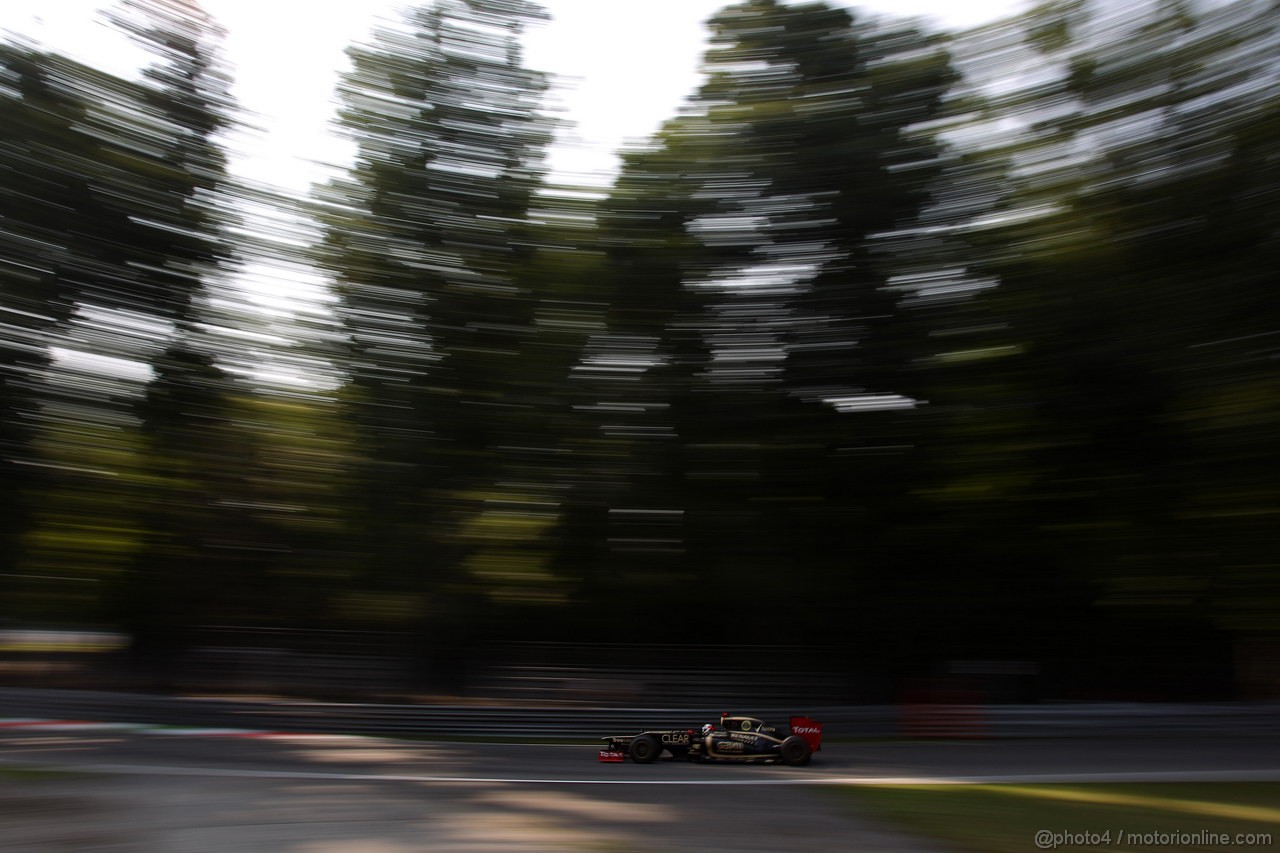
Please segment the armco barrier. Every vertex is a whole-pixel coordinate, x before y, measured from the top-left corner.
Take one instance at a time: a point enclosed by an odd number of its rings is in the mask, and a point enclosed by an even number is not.
[[[0,690],[0,718],[33,718],[307,732],[337,732],[395,736],[448,736],[486,738],[592,739],[609,734],[694,725],[717,719],[723,710],[747,713],[781,721],[793,713],[805,713],[822,722],[828,737],[881,738],[902,737],[903,707],[891,705],[824,707],[691,707],[687,708],[527,707],[343,703],[180,697],[133,693],[6,688]],[[1231,703],[1188,704],[1082,703],[1042,705],[994,705],[982,706],[983,736],[997,738],[1042,737],[1115,737],[1224,735],[1280,736],[1280,703]]]

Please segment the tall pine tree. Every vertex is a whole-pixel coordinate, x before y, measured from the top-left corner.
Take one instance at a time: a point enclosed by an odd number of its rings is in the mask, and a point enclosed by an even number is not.
[[[484,509],[501,472],[522,440],[531,403],[517,391],[536,306],[523,280],[533,252],[528,213],[539,183],[541,155],[551,133],[539,107],[546,79],[521,65],[520,35],[544,13],[524,0],[442,0],[380,30],[370,45],[352,49],[353,69],[341,85],[342,125],[358,145],[357,162],[348,177],[329,186],[322,195],[326,235],[319,259],[336,281],[351,343],[350,374],[358,429],[366,457],[364,508],[372,555],[367,583],[372,587],[406,590],[416,595],[428,644],[462,643],[477,624],[488,586],[507,571],[519,574],[521,567],[499,558],[497,567],[475,564],[475,524],[487,526]]]

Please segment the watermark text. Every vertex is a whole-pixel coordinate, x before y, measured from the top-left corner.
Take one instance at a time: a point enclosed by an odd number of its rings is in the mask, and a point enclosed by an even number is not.
[[[1192,846],[1201,847],[1230,847],[1269,846],[1273,844],[1273,835],[1269,833],[1255,833],[1247,832],[1235,833],[1204,830],[1184,831],[1159,831],[1137,832],[1117,828],[1098,831],[1071,831],[1039,830],[1034,838],[1036,847],[1043,850],[1051,850],[1073,847],[1102,847],[1111,846],[1119,848],[1128,846],[1184,848]]]

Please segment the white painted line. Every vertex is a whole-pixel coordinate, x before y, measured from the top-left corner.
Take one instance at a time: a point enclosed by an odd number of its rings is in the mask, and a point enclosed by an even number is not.
[[[1280,768],[1189,771],[1145,771],[1039,774],[1015,774],[955,777],[915,776],[819,776],[734,779],[551,778],[450,776],[444,775],[344,773],[280,770],[265,770],[155,765],[89,764],[70,766],[49,765],[49,768],[79,772],[135,775],[187,776],[335,781],[487,784],[692,786],[846,785],[851,786],[944,785],[1040,783],[1211,781],[1280,781]],[[0,764],[13,764],[0,759]]]

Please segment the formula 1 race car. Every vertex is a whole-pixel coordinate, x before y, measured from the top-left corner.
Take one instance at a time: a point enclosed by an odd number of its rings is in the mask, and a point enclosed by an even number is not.
[[[714,760],[747,763],[782,763],[792,766],[808,765],[813,753],[821,749],[822,725],[804,716],[790,716],[788,727],[774,727],[754,717],[734,716],[724,713],[718,724],[708,723],[697,729],[650,730],[636,735],[614,736],[602,738],[609,746],[599,751],[599,762],[622,762],[629,756],[633,762],[644,764],[653,763],[665,750],[674,757],[700,761]]]

